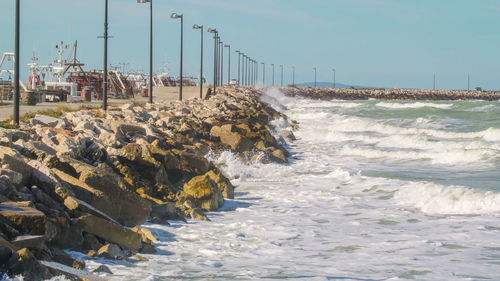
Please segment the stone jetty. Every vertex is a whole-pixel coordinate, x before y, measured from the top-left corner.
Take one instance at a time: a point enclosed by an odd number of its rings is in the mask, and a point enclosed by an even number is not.
[[[463,90],[426,90],[404,89],[370,89],[348,88],[316,88],[294,87],[280,88],[287,96],[300,96],[312,99],[325,100],[364,100],[371,99],[394,100],[475,100],[496,101],[500,100],[500,92],[496,91],[479,91],[475,90],[471,91]]]
[[[168,220],[209,220],[204,212],[217,210],[224,204],[224,200],[234,198],[234,186],[209,159],[207,155],[232,150],[244,161],[253,161],[287,163],[288,153],[284,145],[284,138],[294,139],[292,131],[276,132],[270,122],[280,118],[292,128],[298,127],[295,123],[260,100],[261,92],[250,88],[227,87],[219,89],[217,93],[204,100],[197,99],[159,104],[131,104],[109,109],[107,113],[100,110],[84,110],[65,113],[60,119],[39,114],[17,129],[0,129],[0,272],[9,276],[23,275],[26,280],[43,280],[63,274],[73,280],[101,280],[85,270],[85,263],[67,254],[66,250],[81,252],[91,257],[140,261],[147,260],[139,254],[154,253],[156,239],[151,231],[140,226],[147,222],[168,224]],[[110,272],[106,267],[99,267],[96,272]]]

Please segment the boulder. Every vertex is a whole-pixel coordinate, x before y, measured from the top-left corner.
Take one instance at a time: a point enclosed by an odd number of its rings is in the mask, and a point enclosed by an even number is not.
[[[124,248],[134,252],[139,250],[141,246],[141,235],[122,226],[97,217],[89,214],[79,218],[78,226],[84,231],[95,235],[105,240],[118,245]]]
[[[32,168],[22,159],[20,154],[16,151],[8,147],[0,146],[0,157],[3,168],[11,170],[19,173],[23,175],[22,182],[24,184],[26,184],[30,181],[32,172]]]
[[[38,235],[45,235],[45,229],[46,219],[45,214],[41,212],[34,208],[31,202],[4,202],[0,204],[0,216],[2,216],[6,219],[18,230],[22,232],[27,234]]]
[[[210,177],[211,180],[215,182],[219,190],[221,190],[224,197],[225,198],[230,199],[234,199],[234,187],[230,181],[220,173],[216,172],[212,170],[208,172],[207,171],[206,176]]]
[[[151,215],[152,218],[156,218],[164,220],[184,220],[184,217],[180,214],[179,213],[175,207],[175,203],[167,202],[168,203],[161,204],[157,204],[152,206],[152,210]]]
[[[205,210],[210,211],[214,211],[223,206],[224,200],[221,190],[219,190],[213,180],[211,180],[209,176],[203,175],[205,176],[199,176],[192,179],[184,185],[183,193],[188,196],[194,198],[196,205]]]
[[[52,256],[52,260],[55,262],[74,268],[81,270],[85,270],[85,262],[81,260],[76,259],[62,250],[57,248],[52,248],[54,249],[51,249]]]
[[[125,258],[126,255],[124,253],[120,248],[120,247],[114,244],[107,244],[103,246],[98,250],[97,255],[102,258],[111,259],[121,259]]]
[[[110,268],[104,265],[101,265],[99,266],[91,272],[94,273],[100,273],[109,274],[113,274],[113,272],[109,269]]]
[[[11,241],[16,247],[21,248],[25,248],[33,250],[36,250],[40,248],[44,243],[46,239],[45,236],[39,235],[22,235],[24,236],[19,236],[15,238],[15,239]]]
[[[65,123],[62,119],[49,116],[36,114],[35,117],[30,120],[31,124],[34,125],[40,125],[46,127],[56,127],[57,125],[62,124],[61,125]]]
[[[276,162],[281,163],[288,163],[288,160],[286,156],[284,151],[280,149],[277,149],[273,151],[271,155],[271,159]]]
[[[71,166],[75,169],[76,173],[79,177],[78,179],[71,176],[60,171],[54,171],[60,178],[70,184],[77,198],[86,202],[118,222],[127,226],[132,226],[142,224],[147,220],[151,211],[151,204],[132,191],[127,189],[121,177],[106,170],[100,169],[78,161],[70,160]]]
[[[145,136],[146,134],[146,129],[140,125],[136,125],[119,121],[112,120],[107,122],[113,132],[115,132],[115,134],[116,138],[127,137],[141,136]]]
[[[27,280],[34,281],[38,281],[47,280],[53,277],[53,276],[47,268],[38,262],[31,252],[27,249],[24,248],[14,253],[9,260],[7,266],[12,274],[17,275],[21,275]]]

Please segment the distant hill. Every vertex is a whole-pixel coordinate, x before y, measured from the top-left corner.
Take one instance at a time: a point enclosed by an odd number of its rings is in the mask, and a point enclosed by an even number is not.
[[[357,88],[375,88],[373,87],[359,86],[343,84],[344,83],[336,83],[335,87],[338,88],[352,88],[350,87]],[[317,82],[317,87],[320,88],[331,88],[333,87],[333,83],[331,82]],[[300,83],[295,86],[302,87],[314,87],[314,82],[306,82],[304,83]]]

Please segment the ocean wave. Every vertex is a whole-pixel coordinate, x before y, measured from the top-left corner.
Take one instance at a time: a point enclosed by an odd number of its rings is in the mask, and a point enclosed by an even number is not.
[[[395,193],[394,198],[399,205],[410,205],[418,208],[423,212],[429,214],[458,214],[462,215],[489,214],[500,212],[500,194],[493,192],[480,190],[459,186],[444,186],[431,183],[420,182],[416,183],[411,183],[401,188]]]
[[[484,160],[493,160],[498,159],[499,154],[492,150],[463,150],[459,149],[438,151],[418,151],[400,150],[396,151],[392,150],[387,150],[364,148],[347,145],[339,149],[338,153],[342,155],[355,156],[366,158],[381,159],[403,161],[428,161],[434,164],[449,165],[462,164],[481,163],[484,165],[488,163]]]
[[[386,123],[388,121],[373,120],[351,117],[347,118],[339,115],[336,116],[330,115],[330,118],[337,117],[333,124],[331,124],[331,129],[335,131],[348,132],[375,132],[384,135],[392,135],[396,134],[405,135],[424,135],[441,139],[479,139],[481,138],[487,141],[500,141],[500,129],[492,127],[482,131],[472,132],[458,132],[435,129],[421,128],[405,128]]]
[[[450,109],[455,105],[451,104],[429,103],[422,102],[408,103],[395,103],[381,102],[376,104],[377,107],[381,107],[391,109],[415,109],[427,107],[441,109]]]

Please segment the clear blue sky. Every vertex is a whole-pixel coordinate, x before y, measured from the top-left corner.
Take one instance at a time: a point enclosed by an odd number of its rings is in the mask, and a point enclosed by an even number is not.
[[[332,81],[332,68],[337,68],[337,81],[348,84],[387,87],[432,88],[432,75],[437,74],[437,88],[466,88],[467,74],[471,75],[472,85],[490,89],[500,89],[500,1],[496,0],[155,0],[155,71],[168,61],[171,74],[178,76],[179,22],[168,18],[171,12],[183,13],[185,17],[185,74],[197,75],[199,67],[199,32],[190,28],[195,23],[219,29],[224,41],[249,54],[259,61],[285,65],[285,82],[291,81],[291,64],[297,67],[297,82],[314,80],[312,67],[317,66],[319,70],[318,81]],[[54,52],[54,45],[59,41],[79,41],[81,61],[87,64],[86,68],[102,68],[102,39],[95,38],[103,33],[103,0],[22,0],[22,64],[27,74],[27,64],[35,50],[42,64],[50,63]],[[129,62],[132,69],[148,69],[148,4],[137,4],[135,0],[110,0],[110,34],[114,36],[110,43],[110,63]],[[2,0],[0,4],[0,52],[14,51],[14,0]],[[206,73],[211,78],[213,43],[212,38],[206,33]]]

